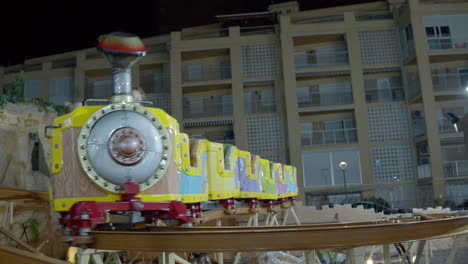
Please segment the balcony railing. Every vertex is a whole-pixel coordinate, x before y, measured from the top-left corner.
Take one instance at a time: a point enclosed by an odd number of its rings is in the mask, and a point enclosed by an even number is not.
[[[453,133],[458,132],[455,129],[454,125],[451,122],[451,121],[445,118],[439,120],[439,131],[442,133]]]
[[[329,145],[340,144],[353,144],[357,143],[357,132],[356,128],[349,128],[345,129],[325,130],[301,131],[301,139],[302,145],[307,146]]]
[[[307,24],[322,23],[339,22],[343,22],[344,20],[344,15],[342,14],[338,14],[334,15],[325,15],[327,16],[321,15],[317,16],[317,15],[304,16],[294,17],[291,18],[291,23],[296,24]]]
[[[250,35],[269,34],[274,34],[275,32],[275,26],[273,25],[267,25],[263,26],[258,26],[244,27],[240,27],[240,34],[241,36]]]
[[[327,106],[336,105],[342,105],[353,104],[353,100],[352,91],[351,90],[347,91],[341,91],[319,92],[312,92],[309,96],[304,98],[299,96],[298,103],[299,107]]]
[[[183,116],[185,119],[196,118],[217,117],[228,116],[232,116],[233,112],[232,100],[222,100],[222,97],[214,97],[213,99],[210,97],[204,97],[202,98],[193,98],[184,100],[183,112]]]
[[[450,49],[454,48],[454,46],[451,38],[443,38],[439,39],[428,39],[427,42],[429,51],[430,50],[446,49]]]
[[[393,15],[392,12],[388,11],[370,11],[368,12],[359,12],[355,13],[355,20],[358,21],[377,20],[382,20],[393,19]]]
[[[451,74],[448,73],[444,74],[432,74],[432,78],[433,88],[435,91],[464,90],[468,87],[463,87],[461,83],[462,83],[461,80],[467,80],[465,81],[468,85],[468,73],[460,74]]]
[[[184,67],[183,74],[183,82],[203,81],[220,80],[227,80],[231,79],[231,67],[229,63],[221,64],[221,65],[217,64],[197,65],[189,65]]]
[[[207,29],[194,31],[184,32],[181,33],[181,39],[184,40],[204,39],[209,38],[228,37],[229,35],[229,30],[226,28],[217,28],[215,29]]]
[[[338,49],[334,51],[328,51],[324,52],[318,51],[310,51],[306,53],[296,52],[295,55],[295,68],[316,67],[323,67],[338,66],[349,65],[348,53],[346,49]]]
[[[404,89],[401,87],[392,87],[391,89],[385,90],[377,88],[367,88],[366,91],[366,99],[367,103],[384,102],[395,101],[399,101],[404,100]]]
[[[467,176],[468,174],[468,161],[466,160],[457,160],[453,161],[445,161],[443,162],[444,176],[447,177],[452,177]]]

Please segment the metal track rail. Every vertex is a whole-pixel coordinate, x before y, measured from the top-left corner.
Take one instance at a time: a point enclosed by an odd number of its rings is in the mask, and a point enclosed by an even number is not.
[[[116,250],[145,250],[171,252],[191,251],[202,252],[212,252],[221,251],[225,252],[254,251],[301,250],[343,248],[350,248],[373,245],[389,244],[403,241],[429,239],[436,237],[457,235],[465,232],[468,228],[468,215],[450,218],[396,223],[376,222],[352,223],[316,225],[266,227],[225,227],[221,228],[215,227],[171,228],[157,228],[150,232],[120,232],[108,231],[91,232],[89,237],[76,238],[73,243],[91,243],[89,247]]]

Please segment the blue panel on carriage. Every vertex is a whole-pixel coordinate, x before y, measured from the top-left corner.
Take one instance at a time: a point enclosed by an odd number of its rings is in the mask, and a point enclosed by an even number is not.
[[[252,180],[254,179],[249,179],[247,175],[247,169],[248,169],[252,170],[250,168],[246,168],[246,159],[244,158],[238,158],[237,165],[237,171],[239,176],[241,192],[245,192],[258,193],[261,191],[260,186],[258,179]]]
[[[207,170],[206,166],[203,166],[202,171],[201,169],[202,175],[200,176],[194,176],[186,175],[182,170],[180,173],[180,194],[202,194],[206,193],[207,177]],[[206,156],[207,156],[206,152],[203,152],[201,159],[202,160],[202,164],[205,165],[206,163]]]
[[[287,192],[289,193],[293,193],[297,192],[297,185],[291,181],[292,172],[289,170],[285,170],[285,175],[287,183]]]

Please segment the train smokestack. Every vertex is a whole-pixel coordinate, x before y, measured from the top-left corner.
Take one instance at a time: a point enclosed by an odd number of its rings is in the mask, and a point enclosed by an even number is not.
[[[132,34],[121,32],[112,32],[112,33],[105,35],[99,37],[98,42],[97,49],[104,53],[112,66],[113,85],[114,89],[113,95],[111,99],[111,103],[124,102],[133,102],[134,98],[131,94],[132,87],[131,72],[131,66],[141,57],[146,55],[147,48],[144,45],[139,37]]]

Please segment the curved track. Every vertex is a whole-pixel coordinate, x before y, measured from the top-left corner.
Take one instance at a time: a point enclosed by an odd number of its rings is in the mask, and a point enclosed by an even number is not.
[[[90,238],[81,238],[74,241],[76,243],[83,241],[91,242],[90,247],[118,250],[131,250],[131,249],[174,252],[183,251],[199,251],[203,252],[228,251],[234,252],[243,251],[264,251],[351,248],[363,246],[387,244],[404,241],[427,239],[444,236],[449,236],[464,233],[468,228],[468,216],[460,216],[456,217],[395,223],[381,222],[346,223],[336,224],[266,227],[226,227],[220,228],[216,227],[170,228],[160,227],[154,229],[150,232],[92,232]]]

